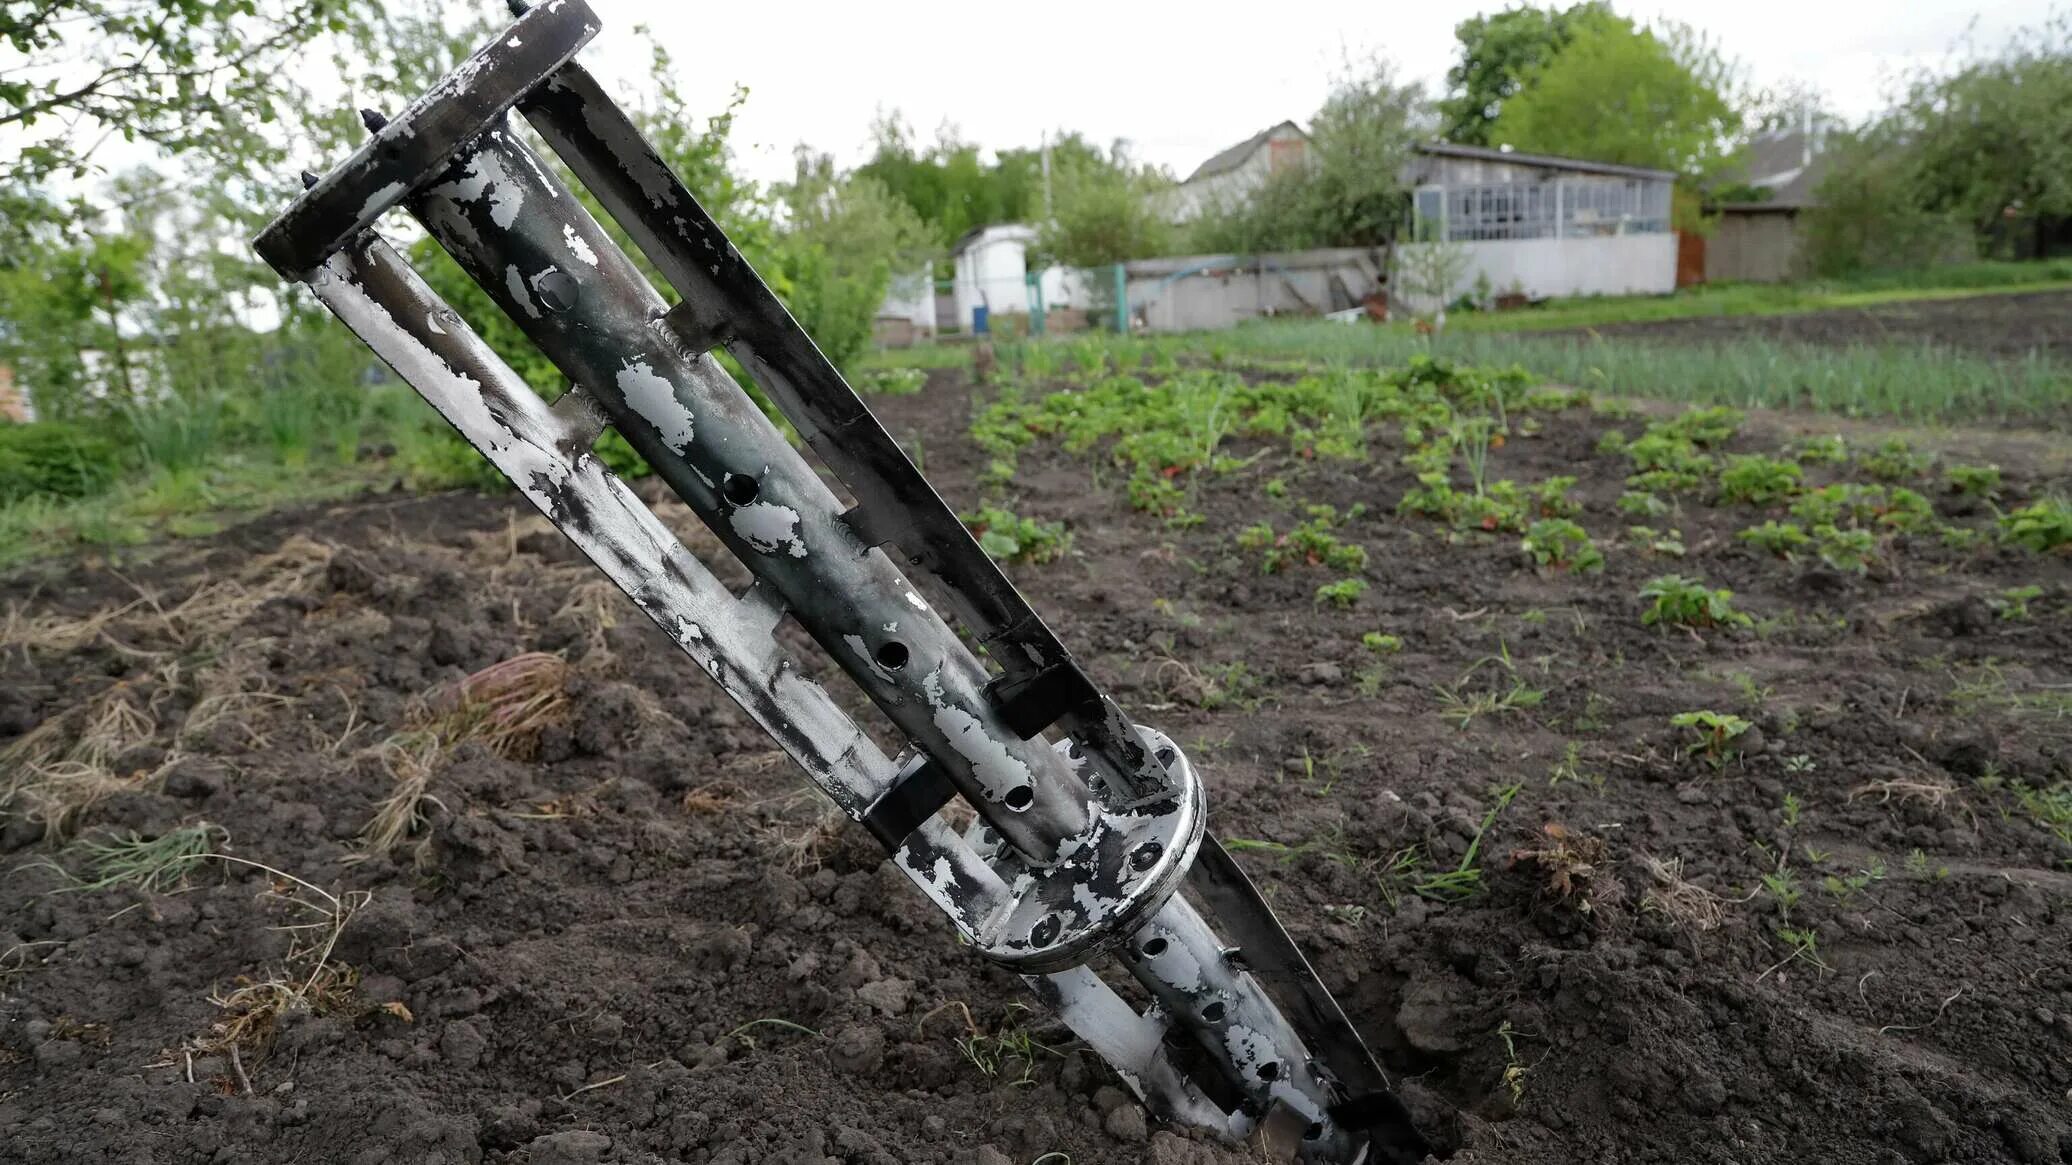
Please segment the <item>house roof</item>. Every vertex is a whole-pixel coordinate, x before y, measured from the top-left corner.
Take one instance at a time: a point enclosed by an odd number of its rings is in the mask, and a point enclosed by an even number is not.
[[[1257,133],[1245,140],[1227,148],[1200,164],[1184,181],[1191,182],[1234,170],[1241,166],[1275,134],[1283,129],[1291,129],[1306,139],[1307,135],[1293,120],[1284,120]]]
[[[950,250],[951,256],[959,255],[978,243],[1007,239],[1032,243],[1038,236],[1036,229],[1026,224],[1014,223],[999,223],[972,228],[955,240]]]
[[[1644,178],[1674,179],[1675,172],[1626,165],[1476,146],[1434,140],[1416,144],[1415,150],[1424,155],[1499,162],[1543,168]]]
[[[1827,160],[1822,149],[1821,135],[1817,131],[1810,134],[1803,128],[1768,131],[1752,139],[1741,171],[1745,184],[1770,190],[1770,197],[1759,202],[1729,204],[1738,209],[1800,209],[1817,204],[1816,191],[1826,172]]]

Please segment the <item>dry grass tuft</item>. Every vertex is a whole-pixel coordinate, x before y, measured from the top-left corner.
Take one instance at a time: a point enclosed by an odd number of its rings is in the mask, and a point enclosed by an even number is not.
[[[571,707],[566,687],[572,670],[561,657],[543,653],[529,653],[486,667],[453,685],[431,693],[412,714],[413,726],[373,747],[371,752],[389,772],[395,785],[361,833],[363,857],[385,856],[411,836],[420,836],[414,859],[422,866],[430,857],[425,806],[441,804],[429,792],[433,778],[454,751],[468,741],[478,741],[502,756],[526,760],[537,754],[540,733],[567,720]]]
[[[526,760],[536,754],[541,731],[566,721],[570,706],[566,690],[571,667],[557,655],[534,652],[493,664],[430,696],[417,728],[445,742],[447,752],[467,740],[478,740],[500,755]]]
[[[158,728],[151,701],[140,697],[134,685],[126,680],[42,723],[0,752],[0,811],[17,814],[42,826],[46,836],[61,836],[70,831],[88,808],[106,797],[149,780],[150,774],[119,775],[112,769],[115,758],[130,747],[153,738]]]
[[[215,859],[263,871],[270,878],[266,896],[291,908],[302,920],[279,926],[294,938],[281,967],[261,978],[239,977],[231,990],[212,993],[211,1000],[223,1013],[207,1032],[186,1042],[179,1050],[191,1082],[195,1056],[221,1056],[233,1069],[237,1090],[250,1094],[253,1090],[243,1057],[248,1051],[264,1056],[284,1016],[303,1013],[323,1015],[356,1013],[357,971],[330,962],[336,943],[354,914],[372,899],[364,890],[336,894],[264,863],[217,853]]]
[[[1915,802],[1939,809],[1960,792],[1953,784],[1932,779],[1924,780],[1893,779],[1866,783],[1851,790],[1849,795],[1852,800],[1864,797],[1876,797],[1880,804],[1887,804],[1896,799],[1905,802]]]
[[[824,804],[815,819],[798,832],[780,834],[776,849],[782,868],[795,875],[819,869],[833,854],[840,842],[848,818],[833,806]]]
[[[745,805],[748,799],[745,790],[732,782],[722,780],[701,785],[685,793],[681,801],[681,808],[687,812],[698,815],[709,815],[721,813]]]
[[[1682,878],[1682,859],[1660,859],[1643,854],[1640,859],[1653,884],[1643,895],[1642,908],[1660,912],[1685,929],[1699,933],[1709,932],[1724,924],[1726,916],[1725,903],[1718,895]]]

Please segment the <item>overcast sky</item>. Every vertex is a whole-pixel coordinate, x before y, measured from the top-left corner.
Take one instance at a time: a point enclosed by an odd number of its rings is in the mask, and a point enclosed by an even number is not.
[[[761,180],[789,177],[792,146],[806,140],[848,165],[864,160],[872,118],[879,108],[900,110],[926,141],[946,118],[987,149],[1036,144],[1045,130],[1078,129],[1099,143],[1128,137],[1143,158],[1184,175],[1208,155],[1282,119],[1304,120],[1321,103],[1330,74],[1344,56],[1379,51],[1436,93],[1454,54],[1453,26],[1468,16],[1508,6],[1471,0],[1285,0],[1281,3],[1055,0],[1040,4],[859,4],[855,3],[657,4],[650,0],[589,0],[607,26],[587,56],[594,71],[637,75],[644,66],[627,33],[644,20],[674,52],[687,93],[698,106],[720,110],[736,81],[752,89],[733,138],[744,169]],[[1660,17],[1689,23],[1710,34],[1761,86],[1804,78],[1821,87],[1831,107],[1852,119],[1876,110],[1892,79],[1914,65],[1944,62],[1968,35],[1981,46],[1996,47],[2016,28],[2040,23],[2051,14],[2051,0],[1614,0],[1619,11],[1643,20]]]

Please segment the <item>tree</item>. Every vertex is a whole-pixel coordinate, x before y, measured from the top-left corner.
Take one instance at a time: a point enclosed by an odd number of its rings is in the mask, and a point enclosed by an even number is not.
[[[2017,33],[1996,55],[1967,61],[1946,73],[1917,72],[1892,107],[1863,125],[1831,136],[1830,170],[1819,191],[1821,204],[1809,218],[1809,251],[1816,268],[1824,272],[1916,265],[1949,257],[1954,250],[2012,257],[2043,255],[2061,244],[2072,214],[2072,17],[2060,16],[2037,28]]]
[[[837,174],[831,157],[799,147],[795,180],[779,191],[786,211],[786,231],[779,244],[777,264],[790,283],[789,308],[831,361],[841,367],[862,353],[869,343],[873,321],[895,274],[914,270],[930,262],[935,252],[926,226],[911,208],[878,180],[862,173]]]
[[[169,152],[251,153],[269,148],[261,127],[276,120],[282,110],[281,66],[292,53],[313,39],[351,26],[354,6],[343,0],[165,0],[147,5],[115,0],[39,0],[0,8],[0,39],[26,62],[0,72],[0,132],[20,133],[26,142],[6,184],[31,189],[64,172],[83,177],[94,151],[111,136],[152,143]]]
[[[1495,139],[1518,149],[1671,171],[1699,181],[1717,173],[1733,160],[1742,121],[1734,99],[1735,69],[1707,42],[1684,25],[1666,24],[1659,30],[1638,28],[1620,19],[1590,19],[1579,24],[1568,44],[1526,80],[1525,87],[1505,101],[1492,129]]]
[[[1258,189],[1224,205],[1208,207],[1191,232],[1193,245],[1202,250],[1243,253],[1331,246],[1379,246],[1392,240],[1408,215],[1401,175],[1415,143],[1429,132],[1429,119],[1421,85],[1398,81],[1390,63],[1376,59],[1357,66],[1347,63],[1312,122],[1304,163],[1273,175]]]
[[[1603,0],[1588,0],[1562,10],[1522,7],[1468,19],[1455,27],[1461,55],[1445,76],[1448,96],[1438,103],[1442,137],[1453,142],[1472,145],[1492,145],[1491,129],[1506,102],[1523,88],[1529,78],[1568,45],[1578,29],[1594,21],[1624,23]]]
[[[1039,243],[1032,263],[1055,263],[1077,267],[1105,266],[1166,253],[1172,233],[1157,199],[1171,179],[1154,168],[1134,163],[1124,142],[1117,142],[1108,156],[1053,158],[1053,215],[1039,227]]]

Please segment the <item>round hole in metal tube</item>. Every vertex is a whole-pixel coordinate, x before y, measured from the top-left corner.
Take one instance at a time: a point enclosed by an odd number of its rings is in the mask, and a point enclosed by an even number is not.
[[[1034,798],[1033,788],[1025,785],[1010,789],[1003,798],[1003,803],[1010,811],[1021,812],[1026,810],[1033,804]]]
[[[876,658],[879,664],[887,670],[896,671],[906,666],[910,657],[909,649],[902,643],[897,641],[887,641],[876,650]]]
[[[722,483],[722,495],[732,504],[738,506],[746,506],[756,501],[760,493],[759,481],[753,476],[738,474],[727,474]]]

